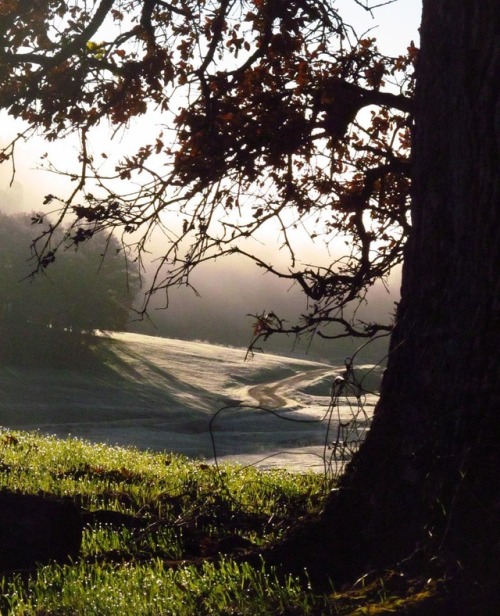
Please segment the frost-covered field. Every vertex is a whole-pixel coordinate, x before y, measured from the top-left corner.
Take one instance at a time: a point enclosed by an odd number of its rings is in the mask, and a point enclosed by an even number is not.
[[[63,370],[36,368],[17,369],[3,368],[0,372],[0,426],[22,429],[36,429],[60,436],[72,435],[94,441],[122,445],[133,445],[143,449],[174,451],[198,458],[213,459],[215,450],[217,457],[255,464],[260,460],[263,467],[278,466],[296,470],[311,468],[322,469],[327,423],[316,421],[326,415],[330,399],[330,384],[343,368],[313,361],[265,354],[257,355],[245,362],[245,350],[200,343],[124,333],[113,335],[106,347],[105,363],[97,369]],[[339,411],[347,418],[350,414],[349,401],[345,399]],[[367,395],[366,411],[372,412],[375,397]],[[336,426],[331,424],[328,439],[334,434]],[[258,410],[257,405],[273,411]]]

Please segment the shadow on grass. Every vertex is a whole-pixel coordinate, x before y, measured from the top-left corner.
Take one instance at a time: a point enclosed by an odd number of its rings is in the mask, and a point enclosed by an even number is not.
[[[17,350],[7,355],[3,345],[0,363],[0,411],[2,424],[9,427],[49,430],[61,435],[68,433],[88,435],[100,438],[110,433],[120,441],[130,438],[132,443],[144,442],[142,431],[150,437],[160,438],[160,432],[187,435],[195,443],[197,434],[205,433],[208,444],[208,426],[207,409],[211,411],[215,403],[210,397],[210,392],[184,381],[168,363],[161,367],[128,344],[105,336],[42,330],[26,335],[19,341]]]
[[[0,365],[21,368],[37,367],[58,368],[91,368],[99,364],[102,355],[103,360],[108,351],[107,340],[92,333],[81,332],[29,325],[21,327],[12,325],[8,327],[4,323],[0,330],[0,334],[2,342],[0,350]]]

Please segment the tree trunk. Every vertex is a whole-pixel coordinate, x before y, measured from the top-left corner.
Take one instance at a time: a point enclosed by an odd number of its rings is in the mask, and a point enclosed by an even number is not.
[[[413,159],[412,233],[407,246],[397,324],[391,339],[391,352],[373,425],[366,441],[327,504],[321,523],[294,540],[310,555],[305,559],[331,574],[334,580],[349,579],[372,568],[393,564],[419,550],[428,560],[437,554],[458,570],[465,568],[482,576],[493,574],[499,563],[498,516],[500,509],[499,487],[500,331],[500,100],[497,89],[500,72],[500,15],[498,0],[424,0],[420,55],[418,63]]]
[[[500,13],[497,0],[424,0],[421,33],[421,51],[418,64],[413,155],[412,231],[407,247],[397,324],[391,340],[391,352],[371,433],[343,480],[341,490],[330,501],[327,514],[343,527],[351,525],[354,518],[339,520],[344,508],[354,509],[358,533],[354,527],[349,534],[357,537],[358,560],[365,552],[378,564],[405,557],[420,544],[452,555],[459,566],[491,571],[498,562],[499,459],[500,358],[500,100],[497,88],[500,71]]]

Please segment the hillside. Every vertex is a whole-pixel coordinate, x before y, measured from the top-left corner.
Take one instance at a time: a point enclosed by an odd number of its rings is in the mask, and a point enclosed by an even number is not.
[[[268,456],[265,465],[285,466],[291,469],[323,467],[322,457],[325,444],[326,422],[303,423],[324,417],[328,409],[330,383],[343,367],[303,359],[260,354],[245,362],[245,351],[241,349],[127,333],[97,337],[91,360],[81,366],[0,368],[0,424],[6,427],[27,430],[35,429],[62,437],[69,435],[109,444],[130,445],[157,451],[171,451],[197,458],[212,458],[214,453],[209,424],[215,413],[223,407],[231,406],[218,414],[212,425],[217,456],[253,463]],[[285,421],[268,412],[252,408],[259,404],[289,419],[302,421]],[[373,406],[373,396],[368,396],[367,409]],[[347,406],[343,412],[351,413]]]

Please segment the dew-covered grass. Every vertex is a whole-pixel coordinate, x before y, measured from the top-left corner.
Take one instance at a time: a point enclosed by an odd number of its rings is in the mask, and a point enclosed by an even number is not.
[[[67,615],[199,615],[264,615],[330,613],[314,611],[323,600],[313,595],[301,581],[289,576],[280,578],[271,570],[237,561],[233,556],[239,550],[256,548],[280,538],[296,517],[319,509],[324,487],[323,476],[314,473],[296,474],[284,470],[260,471],[254,468],[232,465],[216,466],[177,455],[92,444],[78,439],[64,439],[10,430],[0,432],[0,489],[33,494],[43,493],[71,499],[82,507],[84,526],[83,539],[78,561],[67,565],[48,565],[30,573],[5,575],[1,583],[1,607],[4,614]]]
[[[280,539],[299,516],[319,511],[327,485],[319,473],[293,473],[283,470],[264,471],[235,465],[216,466],[177,455],[92,444],[75,438],[62,440],[41,434],[0,429],[0,490],[64,497],[77,503],[82,510],[83,540],[77,560],[68,564],[49,564],[33,570],[0,573],[0,614],[8,616],[306,616],[408,613],[424,616],[444,604],[447,594],[443,579],[409,579],[407,589],[392,569],[343,591],[320,594],[309,587],[307,573],[298,578],[270,568],[258,557],[258,548]],[[253,554],[251,560],[241,555]],[[463,601],[473,601],[467,594]]]
[[[213,615],[218,616],[232,615],[261,616],[283,614],[314,614],[320,598],[313,598],[292,576],[281,580],[275,574],[251,566],[246,563],[239,564],[229,559],[223,559],[216,564],[208,562],[198,567],[186,566],[175,569],[169,568],[158,558],[146,563],[136,563],[112,567],[97,565],[53,566],[40,569],[36,579],[24,586],[19,580],[3,585],[9,614],[17,616],[28,614],[47,615],[82,615],[109,616],[113,615],[156,616],[160,615],[183,616]]]

